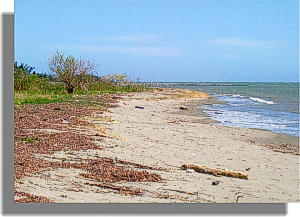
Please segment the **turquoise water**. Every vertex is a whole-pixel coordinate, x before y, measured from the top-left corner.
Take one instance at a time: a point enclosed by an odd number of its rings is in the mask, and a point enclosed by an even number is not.
[[[287,83],[279,82],[275,83],[245,82],[190,82],[185,82],[183,83],[160,83],[150,84],[154,86],[180,88],[192,89],[193,90],[201,90],[208,93],[226,103],[227,104],[216,104],[203,106],[206,112],[213,119],[220,121],[222,125],[231,126],[237,126],[251,128],[266,129],[276,132],[299,136],[299,82]]]

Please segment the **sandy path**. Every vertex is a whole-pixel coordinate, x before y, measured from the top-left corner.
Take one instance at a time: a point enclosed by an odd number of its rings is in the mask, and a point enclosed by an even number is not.
[[[165,181],[157,183],[120,183],[118,185],[138,187],[144,190],[143,196],[122,195],[116,194],[109,190],[94,191],[96,187],[83,185],[84,180],[78,178],[79,170],[69,169],[62,169],[42,173],[34,176],[23,178],[20,190],[47,197],[57,202],[226,202],[233,203],[240,196],[238,202],[291,202],[299,200],[299,156],[272,151],[262,146],[265,142],[274,143],[298,143],[298,138],[278,134],[267,131],[218,126],[205,116],[196,105],[209,102],[203,98],[153,100],[153,96],[159,98],[163,96],[150,93],[140,93],[127,95],[119,103],[120,107],[110,108],[110,112],[97,116],[92,117],[91,121],[95,124],[106,128],[106,132],[114,138],[104,138],[104,150],[75,151],[70,155],[63,152],[56,152],[52,157],[71,159],[75,156],[83,158],[92,158],[103,157],[116,158],[149,166],[165,168],[169,171],[156,171]],[[199,164],[215,168],[235,170],[249,173],[249,180],[244,180],[227,177],[216,177],[211,175],[196,173],[190,173],[179,168],[183,164]],[[188,112],[178,109],[185,104],[189,107]],[[220,185],[212,185],[212,181],[220,181]],[[40,158],[49,160],[49,156],[41,155]],[[102,117],[109,117],[112,121],[104,121]],[[134,108],[141,105],[144,109]],[[244,171],[249,167],[250,171]]]

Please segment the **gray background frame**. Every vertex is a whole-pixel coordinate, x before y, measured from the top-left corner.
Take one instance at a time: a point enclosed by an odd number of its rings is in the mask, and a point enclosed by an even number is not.
[[[166,204],[153,203],[147,204],[93,204],[89,203],[73,204],[14,204],[14,169],[13,165],[14,157],[14,151],[13,147],[14,141],[14,110],[13,79],[14,45],[14,13],[4,13],[2,16],[2,79],[2,103],[3,107],[2,114],[3,125],[2,152],[2,169],[3,173],[2,188],[2,214],[170,214],[174,215],[185,214],[209,214],[236,215],[240,214],[279,215],[283,215],[287,214],[287,205],[279,203],[275,204],[270,203],[250,204],[222,204],[218,203],[212,204],[172,204],[174,203]]]

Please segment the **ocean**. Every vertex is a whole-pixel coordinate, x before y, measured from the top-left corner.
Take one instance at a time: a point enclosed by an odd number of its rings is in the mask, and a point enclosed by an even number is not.
[[[299,82],[285,83],[287,82],[269,82],[265,83],[261,82],[184,82],[168,83],[163,82],[159,83],[151,83],[151,86],[160,87],[181,88],[204,91],[226,103],[224,104],[220,104],[206,105],[202,107],[206,113],[213,119],[219,121],[221,125],[228,126],[233,126],[250,128],[271,130],[271,131],[293,135],[299,137]]]

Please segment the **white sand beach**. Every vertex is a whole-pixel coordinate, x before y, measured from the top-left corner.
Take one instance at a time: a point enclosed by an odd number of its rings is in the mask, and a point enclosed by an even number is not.
[[[124,94],[118,102],[118,107],[111,108],[102,114],[95,114],[86,118],[96,126],[94,130],[96,132],[98,128],[105,129],[108,136],[102,140],[103,150],[59,151],[51,155],[40,155],[37,157],[50,161],[63,158],[75,163],[77,158],[94,159],[98,157],[105,157],[127,161],[157,168],[161,167],[167,170],[146,170],[152,173],[158,173],[164,181],[158,182],[126,182],[114,183],[120,186],[127,186],[142,189],[143,195],[127,195],[117,194],[109,189],[100,189],[96,186],[84,185],[85,179],[78,176],[80,169],[58,169],[50,171],[39,172],[31,177],[27,176],[21,179],[16,185],[20,191],[46,197],[58,203],[119,203],[150,203],[154,202],[165,203],[186,203],[237,203],[282,203],[299,201],[299,155],[291,153],[285,153],[266,147],[266,145],[272,147],[284,144],[298,146],[299,138],[264,130],[220,126],[204,114],[198,106],[208,103],[212,103],[214,99],[204,93],[190,97],[174,97],[174,90],[165,90],[161,92]],[[248,180],[223,176],[215,176],[179,168],[184,164],[197,164],[218,169],[225,169],[248,173]],[[212,185],[214,181],[218,185]]]

